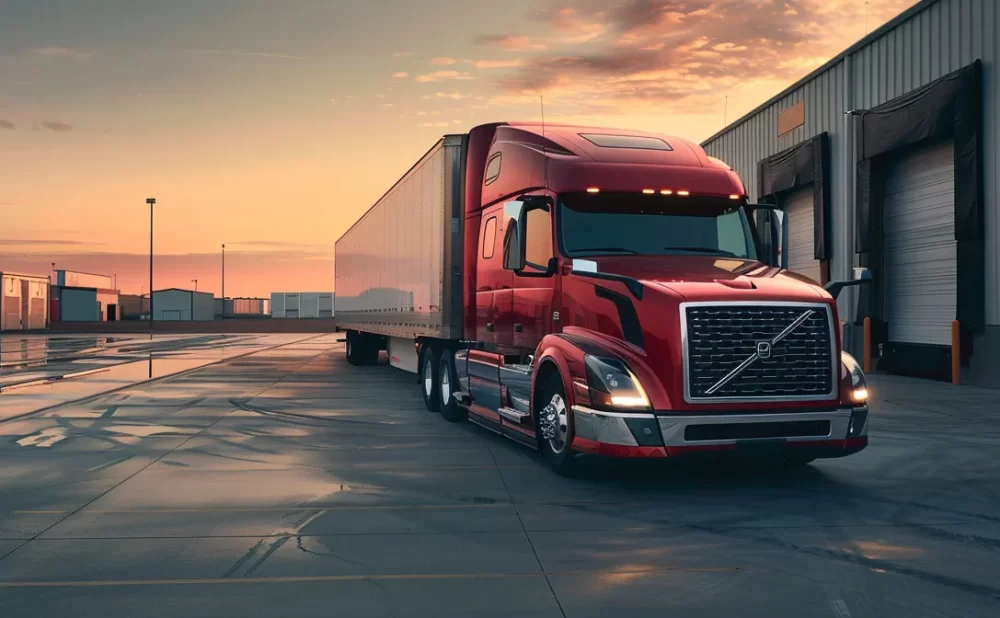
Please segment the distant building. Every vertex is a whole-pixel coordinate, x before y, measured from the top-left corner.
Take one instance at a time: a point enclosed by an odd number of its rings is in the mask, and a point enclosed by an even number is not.
[[[0,273],[0,331],[10,331],[44,329],[48,326],[49,316],[49,277],[16,274],[12,273]]]
[[[219,298],[214,298],[215,310],[216,318],[229,317],[251,318],[258,317],[270,317],[270,300],[262,298],[242,298],[227,298],[223,299]]]
[[[282,319],[305,318],[332,318],[334,314],[333,308],[334,294],[318,292],[304,293],[272,293],[270,303],[271,317]]]
[[[157,321],[210,321],[214,319],[214,299],[213,294],[206,292],[200,292],[175,288],[153,291],[152,300],[153,318]]]
[[[52,299],[52,320],[67,322],[88,322],[115,321],[121,319],[119,308],[119,291],[114,288],[113,278],[110,276],[66,270],[56,270],[56,277],[50,291]]]

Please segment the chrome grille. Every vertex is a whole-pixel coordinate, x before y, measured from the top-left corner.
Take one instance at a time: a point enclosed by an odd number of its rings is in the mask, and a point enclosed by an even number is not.
[[[733,399],[818,399],[830,397],[834,392],[834,361],[831,325],[832,314],[825,305],[690,305],[685,307],[686,349],[685,375],[687,396],[690,400]],[[809,311],[799,325],[763,352],[768,358],[757,357],[747,364],[757,353],[759,342],[772,342]]]

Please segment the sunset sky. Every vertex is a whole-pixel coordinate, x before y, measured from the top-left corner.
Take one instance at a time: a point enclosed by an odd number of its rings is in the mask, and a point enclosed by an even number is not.
[[[55,267],[117,275],[119,289],[136,294],[148,284],[149,197],[157,197],[155,232],[156,287],[181,287],[220,292],[220,244],[226,243],[226,296],[262,296],[274,291],[329,291],[333,286],[333,242],[444,132],[463,132],[485,121],[538,119],[540,95],[544,95],[546,120],[660,131],[702,140],[759,104],[909,6],[916,0],[617,0],[132,0],[0,0],[0,270],[46,275]]]

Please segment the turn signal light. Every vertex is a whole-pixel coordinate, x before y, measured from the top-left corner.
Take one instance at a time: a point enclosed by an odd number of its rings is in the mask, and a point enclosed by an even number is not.
[[[868,399],[868,393],[867,388],[858,388],[853,390],[851,394],[852,400],[856,403],[865,403]]]

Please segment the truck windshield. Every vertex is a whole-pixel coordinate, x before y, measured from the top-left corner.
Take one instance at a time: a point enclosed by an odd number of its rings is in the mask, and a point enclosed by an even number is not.
[[[737,202],[723,198],[691,197],[633,194],[574,194],[560,195],[559,218],[560,246],[567,257],[606,255],[699,255],[757,259],[752,233],[743,207]]]

